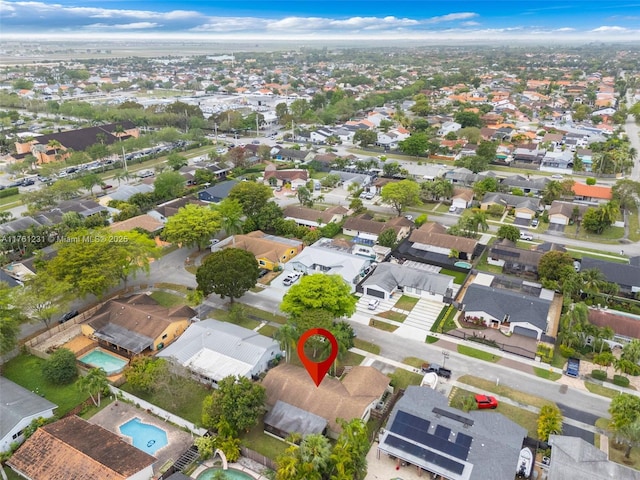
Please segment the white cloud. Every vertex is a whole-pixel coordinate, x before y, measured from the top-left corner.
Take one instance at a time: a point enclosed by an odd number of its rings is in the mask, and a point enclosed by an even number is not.
[[[567,27],[563,27],[561,28],[556,29],[553,31],[560,32],[572,32],[577,30],[575,28]]]
[[[464,26],[476,26],[480,25],[480,23],[475,21],[468,21],[460,23],[462,24],[460,25]]]
[[[438,23],[456,21],[460,20],[464,20],[480,16],[476,13],[470,12],[462,12],[460,13],[454,13],[440,16],[432,17],[426,20],[425,23]]]
[[[132,22],[134,23],[122,24],[111,24],[99,23],[91,24],[86,26],[87,29],[109,29],[126,30],[145,29],[149,29],[153,28],[162,27],[162,25],[154,22]]]
[[[627,31],[627,29],[623,27],[617,26],[601,26],[590,31],[595,32],[620,32]]]

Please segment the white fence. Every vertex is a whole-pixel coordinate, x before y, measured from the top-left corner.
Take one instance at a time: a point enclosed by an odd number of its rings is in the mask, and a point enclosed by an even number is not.
[[[115,395],[133,403],[137,406],[146,410],[161,418],[181,427],[185,428],[194,433],[202,437],[207,431],[207,430],[196,426],[192,423],[186,420],[156,406],[116,387],[110,385],[110,389]]]

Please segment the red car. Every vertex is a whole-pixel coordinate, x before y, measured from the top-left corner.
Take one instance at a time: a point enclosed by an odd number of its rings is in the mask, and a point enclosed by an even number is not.
[[[498,401],[495,397],[486,395],[477,394],[475,397],[476,404],[478,409],[495,409],[498,405]]]

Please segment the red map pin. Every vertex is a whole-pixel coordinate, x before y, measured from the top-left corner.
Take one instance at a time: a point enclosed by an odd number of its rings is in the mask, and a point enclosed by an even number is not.
[[[328,330],[320,328],[313,328],[304,332],[298,341],[297,346],[298,356],[316,385],[318,387],[326,375],[330,368],[338,353],[338,344],[336,338]],[[319,335],[328,339],[331,344],[331,351],[328,358],[320,362],[314,362],[305,356],[304,346],[307,340],[314,335]]]

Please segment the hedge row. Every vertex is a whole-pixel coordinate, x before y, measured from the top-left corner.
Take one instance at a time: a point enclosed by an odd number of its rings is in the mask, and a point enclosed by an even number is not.
[[[1,190],[0,191],[0,198],[3,198],[18,194],[19,192],[19,188],[17,187],[12,187]]]
[[[607,372],[603,370],[593,370],[591,373],[591,375],[594,379],[601,380],[603,381],[607,379]]]

